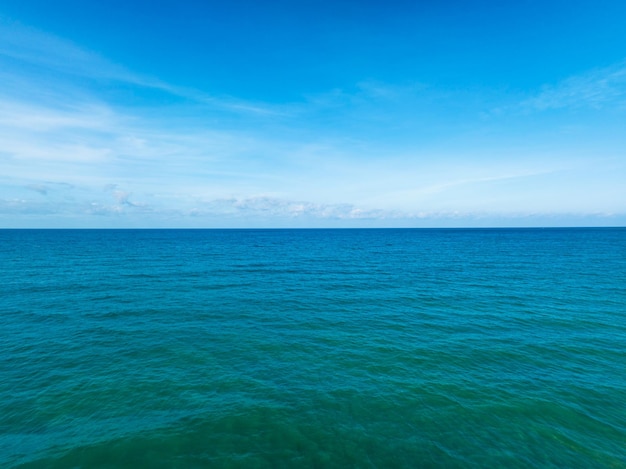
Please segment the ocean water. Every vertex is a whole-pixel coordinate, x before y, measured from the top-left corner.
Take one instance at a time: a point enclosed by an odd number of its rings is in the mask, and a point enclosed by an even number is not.
[[[626,229],[363,230],[0,230],[0,467],[48,468],[353,467],[475,468],[481,467],[626,468]]]

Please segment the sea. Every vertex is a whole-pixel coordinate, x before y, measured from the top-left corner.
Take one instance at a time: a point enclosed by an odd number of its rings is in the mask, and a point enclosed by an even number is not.
[[[41,230],[0,230],[0,468],[626,468],[626,228],[556,229]]]

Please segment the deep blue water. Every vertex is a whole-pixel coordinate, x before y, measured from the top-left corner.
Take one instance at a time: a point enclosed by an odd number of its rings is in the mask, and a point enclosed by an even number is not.
[[[85,467],[555,467],[626,467],[626,229],[375,230],[0,230],[0,467],[53,468]]]

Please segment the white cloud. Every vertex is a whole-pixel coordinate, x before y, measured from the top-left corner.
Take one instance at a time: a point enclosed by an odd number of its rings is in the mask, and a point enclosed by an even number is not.
[[[237,216],[259,215],[284,218],[310,217],[322,219],[378,219],[391,217],[393,213],[380,210],[367,210],[356,207],[350,204],[322,204],[305,201],[297,201],[265,196],[255,196],[255,197],[219,199],[208,202],[205,206],[208,213],[217,214],[231,214]]]

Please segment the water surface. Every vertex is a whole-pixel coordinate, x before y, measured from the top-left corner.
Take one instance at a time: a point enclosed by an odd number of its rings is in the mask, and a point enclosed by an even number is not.
[[[626,229],[558,229],[401,230],[0,230],[0,466],[25,468],[114,467],[626,467]]]

